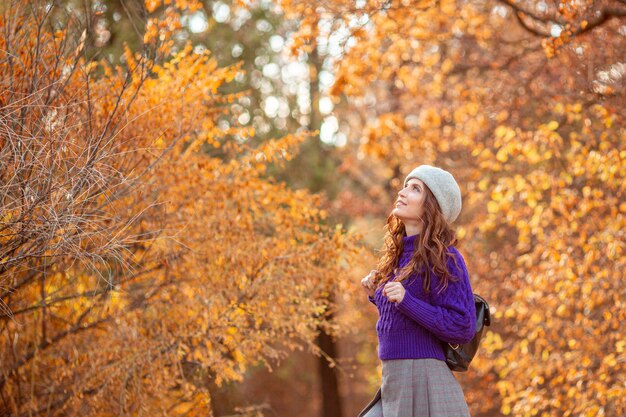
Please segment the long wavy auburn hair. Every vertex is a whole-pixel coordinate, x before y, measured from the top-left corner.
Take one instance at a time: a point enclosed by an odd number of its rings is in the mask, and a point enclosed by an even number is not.
[[[434,196],[428,187],[425,187],[426,195],[423,202],[424,208],[422,218],[423,226],[422,231],[415,241],[415,249],[409,263],[400,270],[396,270],[400,256],[403,251],[403,239],[406,235],[405,226],[401,220],[394,215],[390,213],[385,226],[386,230],[382,255],[378,262],[376,275],[374,281],[377,286],[382,286],[392,278],[395,269],[397,279],[395,281],[404,281],[413,273],[423,272],[423,287],[426,293],[430,293],[431,277],[432,272],[439,278],[438,292],[442,292],[447,288],[450,281],[457,281],[450,274],[447,268],[446,263],[448,256],[448,246],[457,244],[457,239],[453,230],[445,219]]]

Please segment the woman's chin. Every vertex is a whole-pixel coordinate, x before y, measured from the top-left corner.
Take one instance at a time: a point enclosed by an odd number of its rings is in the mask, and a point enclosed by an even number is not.
[[[399,219],[401,220],[405,217],[402,214],[402,210],[397,207],[392,210],[392,214]]]
[[[408,214],[405,212],[400,208],[394,208],[391,214],[401,221],[405,224],[414,223],[420,223],[421,219],[417,216],[413,215],[413,213]]]

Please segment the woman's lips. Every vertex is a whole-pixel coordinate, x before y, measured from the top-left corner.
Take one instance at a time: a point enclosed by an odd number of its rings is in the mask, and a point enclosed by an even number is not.
[[[396,207],[403,205],[407,205],[401,202],[397,202],[396,205]]]

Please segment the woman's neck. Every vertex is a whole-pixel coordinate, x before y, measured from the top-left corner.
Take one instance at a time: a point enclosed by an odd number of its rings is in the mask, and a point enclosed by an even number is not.
[[[405,224],[405,231],[407,236],[411,236],[416,235],[421,233],[422,225],[420,224]]]

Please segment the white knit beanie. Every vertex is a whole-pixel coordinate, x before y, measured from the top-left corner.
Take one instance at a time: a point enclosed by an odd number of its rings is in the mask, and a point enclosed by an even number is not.
[[[427,165],[421,165],[411,171],[404,181],[405,186],[410,179],[415,178],[423,181],[433,194],[437,201],[445,219],[450,223],[454,222],[460,213],[462,205],[461,194],[460,189],[453,176],[448,172],[439,168]]]

